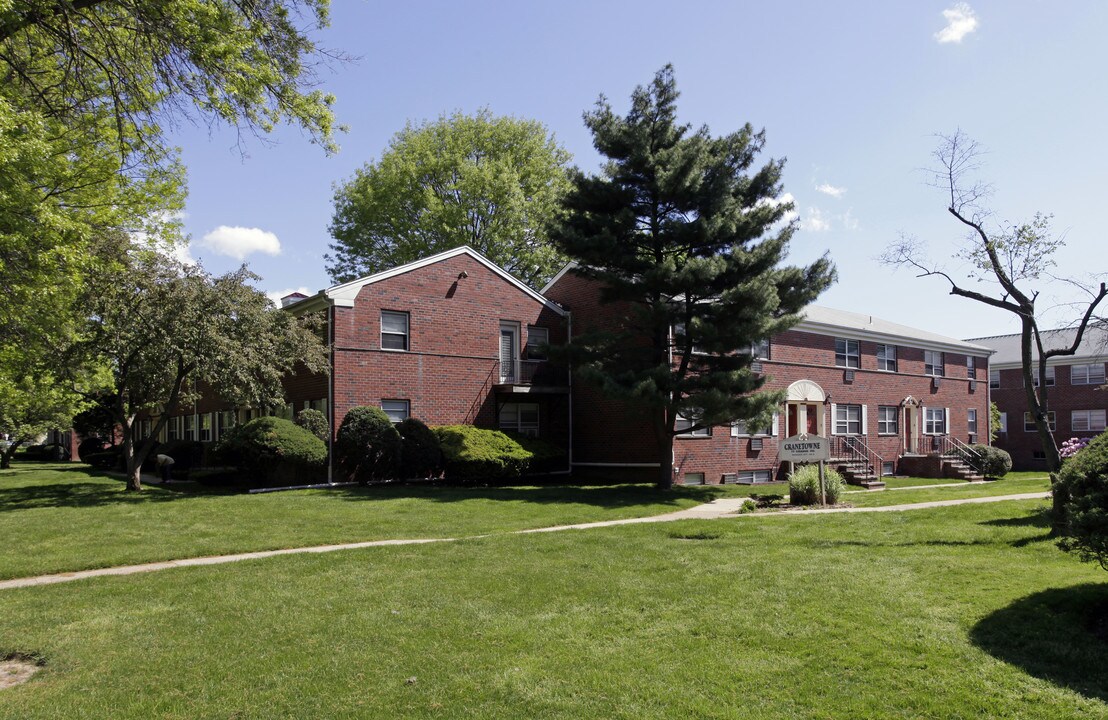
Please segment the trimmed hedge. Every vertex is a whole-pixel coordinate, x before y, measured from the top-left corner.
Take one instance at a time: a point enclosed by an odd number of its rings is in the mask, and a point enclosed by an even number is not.
[[[80,460],[87,462],[87,457],[96,454],[103,453],[108,449],[107,444],[102,438],[94,437],[85,438],[78,446],[77,452]]]
[[[489,481],[517,478],[528,472],[546,472],[550,464],[563,456],[562,451],[552,444],[531,438],[514,438],[500,431],[479,428],[467,425],[452,425],[433,428],[441,443],[444,459],[446,479],[460,482]]]
[[[396,426],[401,439],[400,466],[400,477],[407,479],[435,477],[442,471],[443,455],[438,436],[423,422],[415,418],[407,418]]]
[[[330,429],[328,421],[325,415],[320,411],[309,408],[305,408],[296,414],[295,423],[299,426],[310,432],[322,441],[326,442],[330,434]]]
[[[977,444],[970,447],[980,454],[983,459],[982,474],[988,478],[999,479],[1006,475],[1012,468],[1012,460],[1010,454],[1002,449],[987,445]]]
[[[790,504],[795,506],[804,505],[815,505],[820,503],[820,489],[818,465],[804,465],[797,468],[789,477],[789,490]],[[841,475],[834,469],[825,466],[824,477],[825,496],[828,504],[837,504],[839,497],[844,485]]]
[[[401,438],[392,422],[380,407],[361,406],[350,409],[344,418],[336,435],[334,447],[336,461],[347,477],[363,484],[376,480],[394,479],[398,473],[400,460]]]
[[[237,466],[243,472],[275,484],[293,484],[313,482],[321,478],[328,451],[324,443],[305,429],[288,420],[274,417],[260,417],[236,427],[221,440],[215,454],[224,461]],[[171,456],[179,463],[180,459],[167,447],[161,451]]]
[[[1058,545],[1064,550],[1077,553],[1083,561],[1097,561],[1103,568],[1108,569],[1108,509],[1108,433],[1103,433],[1091,441],[1086,447],[1067,460],[1057,475],[1052,489],[1063,510],[1065,535]]]

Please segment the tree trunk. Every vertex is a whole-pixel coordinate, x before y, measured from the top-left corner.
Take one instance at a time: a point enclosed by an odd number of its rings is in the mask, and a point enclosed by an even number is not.
[[[122,427],[123,435],[123,453],[127,475],[126,491],[141,491],[142,487],[141,480],[141,462],[137,462],[137,458],[134,447],[134,438],[132,430],[132,423],[125,422]]]
[[[10,469],[11,465],[11,460],[17,448],[22,444],[23,440],[16,440],[9,445],[0,456],[0,469]]]
[[[656,484],[658,489],[665,490],[670,490],[673,486],[673,434],[663,431],[659,433],[658,442],[658,458],[659,466]]]

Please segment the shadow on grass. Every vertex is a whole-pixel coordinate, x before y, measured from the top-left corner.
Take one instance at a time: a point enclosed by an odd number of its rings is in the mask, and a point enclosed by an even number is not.
[[[893,542],[846,540],[839,541],[829,540],[819,540],[808,543],[813,547],[825,548],[836,547],[863,547],[867,548],[884,547],[924,547],[928,546],[943,547],[968,547],[994,545],[993,541],[980,539],[976,540],[934,540],[912,541],[897,541]]]
[[[699,503],[707,503],[723,494],[708,487],[690,488],[675,487],[669,490],[660,490],[649,484],[630,484],[603,486],[550,485],[532,486],[480,487],[465,487],[438,485],[400,485],[354,486],[338,488],[330,492],[341,493],[344,500],[357,501],[409,498],[442,502],[485,500],[497,502],[514,502],[564,504],[580,504],[608,508],[632,507],[639,505],[662,505],[680,509],[683,500],[694,500]]]
[[[1036,543],[1050,541],[1054,539],[1050,532],[1052,526],[1051,517],[1051,512],[1049,508],[1038,508],[1024,515],[1008,518],[1001,518],[979,522],[978,524],[999,527],[1018,527],[1039,528],[1045,530],[1043,534],[1030,536],[1018,539],[1011,543],[1013,547],[1024,547]]]
[[[139,504],[171,500],[181,496],[177,493],[165,492],[126,492],[121,481],[118,487],[100,482],[66,482],[47,485],[40,485],[12,488],[0,488],[0,512],[51,507],[64,507],[77,508],[124,504]]]
[[[996,658],[1020,668],[1032,675],[1090,698],[1108,701],[1108,586],[1101,584],[1087,584],[1067,588],[1051,589],[1022,598],[982,619],[971,630],[970,639],[975,645]]]

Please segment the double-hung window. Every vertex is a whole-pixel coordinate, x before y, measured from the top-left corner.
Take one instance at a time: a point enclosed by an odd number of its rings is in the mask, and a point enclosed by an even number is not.
[[[1105,383],[1105,372],[1103,363],[1095,363],[1097,364],[1077,365],[1071,366],[1071,385],[1099,385]]]
[[[897,358],[896,345],[877,344],[876,349],[877,365],[879,370],[893,372],[897,372]]]
[[[924,430],[925,434],[936,435],[942,435],[946,434],[946,412],[945,408],[940,408],[926,407],[925,410]]]
[[[393,350],[409,350],[409,314],[405,312],[387,311],[382,310],[381,315],[381,348]]]
[[[967,409],[967,429],[968,433],[975,434],[978,432],[977,419],[977,409]]]
[[[1071,412],[1071,430],[1077,432],[1100,432],[1104,430],[1106,426],[1106,412],[1103,408],[1098,410],[1076,410]]]
[[[685,345],[688,341],[686,337],[686,324],[683,322],[674,322],[672,329],[675,352],[683,352]],[[692,353],[700,354],[704,353],[703,348],[697,344],[694,339],[690,349]]]
[[[749,427],[748,421],[738,420],[732,423],[731,428],[731,437],[773,437],[777,435],[778,431],[778,415],[775,413],[770,423],[762,427]]]
[[[860,368],[860,352],[859,341],[839,338],[835,339],[836,366],[850,368]]]
[[[990,388],[995,389],[1000,388],[1000,371],[991,369],[989,372],[989,384]]]
[[[967,364],[967,377],[970,379],[976,379],[976,358],[972,356],[967,356],[966,362]]]
[[[898,414],[899,408],[896,406],[879,406],[878,411],[878,431],[879,435],[894,435],[898,433]]]
[[[706,427],[695,430],[688,430],[696,423],[695,419],[678,414],[675,423],[675,434],[680,436],[689,437],[708,437],[711,435],[710,428]]]
[[[1055,385],[1055,381],[1056,375],[1054,366],[1048,366],[1046,369],[1046,385],[1050,387]],[[1032,373],[1032,377],[1033,387],[1038,387],[1040,381],[1038,368],[1036,367]]]
[[[499,429],[505,430],[528,436],[537,437],[540,429],[539,403],[505,403],[501,408],[499,415]]]
[[[1024,421],[1024,426],[1025,432],[1034,432],[1037,430],[1032,413],[1028,412],[1023,413]],[[1055,411],[1049,411],[1047,414],[1047,422],[1048,430],[1052,432],[1056,431],[1056,416]]]
[[[925,373],[926,375],[942,377],[944,374],[944,359],[942,351],[936,351],[924,350]]]
[[[858,435],[862,434],[862,406],[855,404],[838,404],[835,409],[834,426],[834,433],[840,435]]]
[[[213,414],[209,412],[201,414],[199,427],[200,435],[199,440],[202,442],[209,442],[213,440]]]
[[[549,344],[549,329],[544,327],[528,326],[527,330],[526,355],[527,359],[540,360],[546,360],[546,355],[545,349]]]
[[[770,339],[766,339],[759,342],[752,343],[750,347],[750,353],[752,357],[757,360],[766,360],[770,358]]]
[[[410,401],[398,399],[383,399],[381,402],[381,408],[393,423],[399,423],[407,419],[410,415]]]
[[[1007,412],[1001,412],[1000,415],[999,429],[997,430],[1001,433],[1008,433]]]

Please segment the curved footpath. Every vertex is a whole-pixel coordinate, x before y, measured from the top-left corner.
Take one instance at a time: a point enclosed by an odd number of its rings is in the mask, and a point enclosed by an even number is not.
[[[818,508],[765,513],[752,513],[740,514],[740,508],[747,498],[724,498],[691,508],[655,516],[565,525],[508,532],[504,535],[530,534],[644,523],[666,522],[680,520],[755,517],[785,517],[818,514],[841,513],[892,512],[970,504],[1049,498],[1050,492],[1036,492],[1010,495],[968,498],[874,507]],[[342,550],[384,546],[428,544],[489,537],[490,534],[457,538],[395,539],[294,548],[172,560],[12,579],[0,582],[0,590],[53,584],[104,576],[120,576],[182,567],[215,565],[246,560],[305,553],[324,553]]]

